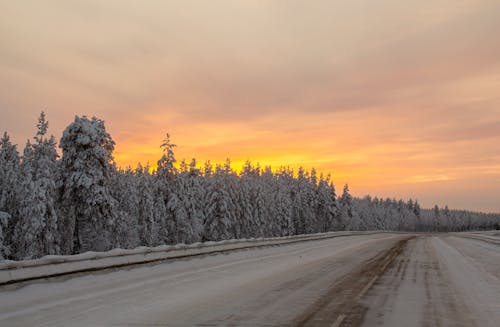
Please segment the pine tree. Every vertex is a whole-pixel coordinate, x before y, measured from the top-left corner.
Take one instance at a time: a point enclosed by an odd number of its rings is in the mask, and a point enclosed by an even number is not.
[[[168,182],[172,181],[175,176],[176,170],[174,165],[176,161],[173,149],[178,145],[172,143],[170,139],[170,134],[166,133],[165,139],[163,141],[160,147],[161,147],[164,153],[158,162],[158,168],[157,172],[159,177],[166,179],[167,183]]]
[[[115,210],[117,204],[115,199],[111,196],[110,189],[114,143],[111,137],[106,131],[103,121],[94,117],[90,119],[85,116],[81,117],[76,116],[74,121],[65,129],[60,144],[62,149],[60,190],[62,217],[64,217],[61,225],[61,247],[63,253],[79,253],[87,251],[102,251],[110,249],[114,243],[110,235],[116,221]]]
[[[158,166],[156,174],[156,186],[159,193],[158,195],[163,202],[160,206],[161,210],[159,220],[160,218],[160,244],[175,244],[178,239],[178,222],[176,219],[183,214],[179,211],[175,211],[181,209],[179,206],[179,200],[174,191],[176,182],[176,177],[177,171],[174,165],[176,161],[175,155],[173,150],[177,146],[171,142],[169,133],[167,133],[160,147],[162,148],[163,154],[157,164]]]
[[[250,161],[246,160],[239,177],[239,192],[236,205],[238,230],[236,237],[241,238],[249,238],[254,236],[257,228],[254,218],[254,209],[255,205],[252,203],[254,190],[255,187],[254,182],[257,171],[252,165]]]
[[[234,235],[232,232],[234,220],[235,222],[235,211],[234,198],[231,197],[230,182],[232,172],[227,163],[224,167],[218,165],[214,174],[210,177],[207,194],[208,198],[206,212],[206,219],[204,225],[202,241],[218,241],[232,238]]]
[[[317,190],[317,194],[318,198],[316,206],[316,213],[319,231],[321,232],[325,232],[333,230],[335,217],[338,213],[335,190],[333,184],[330,184],[330,178],[328,175],[325,179],[322,175],[320,178]],[[358,229],[360,225],[356,222],[357,223],[351,227]]]
[[[30,259],[42,256],[44,253],[44,244],[42,238],[42,233],[45,226],[45,207],[43,201],[43,190],[36,185],[32,178],[31,166],[23,166],[23,177],[20,186],[21,192],[23,196],[20,201],[19,213],[19,219],[14,230],[14,239],[12,243],[14,258],[18,260]]]
[[[304,221],[305,233],[315,233],[319,231],[321,223],[316,211],[317,211],[318,203],[319,202],[317,189],[318,185],[317,175],[315,169],[313,169],[308,173],[306,173],[306,182],[304,185],[303,192],[305,201],[304,206]]]
[[[264,236],[269,237],[274,237],[284,235],[282,234],[279,207],[277,193],[279,190],[277,176],[273,172],[270,166],[268,166],[263,169],[260,179],[261,179],[261,186],[263,190],[263,197],[265,205],[264,228],[263,226]],[[289,231],[283,231],[287,233]]]
[[[3,223],[2,234],[3,232],[3,250],[4,256],[7,256],[10,252],[11,247],[14,240],[14,231],[18,221],[18,211],[20,206],[21,190],[19,187],[20,175],[20,158],[17,150],[17,146],[11,143],[9,135],[5,132],[0,140],[0,213]]]
[[[0,260],[2,260],[8,257],[10,253],[10,250],[6,243],[5,236],[6,238],[6,232],[9,220],[10,220],[10,215],[5,212],[0,212]]]
[[[438,206],[439,205],[435,205],[434,210],[433,208],[434,217],[433,215],[434,220],[433,223],[434,231],[439,231],[441,230],[440,217],[440,210]]]
[[[283,236],[294,235],[296,232],[296,227],[294,221],[294,196],[293,198],[294,182],[293,171],[290,169],[282,166],[278,172],[278,189],[277,196],[276,200],[278,201],[278,217],[279,224],[281,228],[281,235]]]
[[[117,200],[116,215],[116,219],[114,227],[112,240],[114,248],[134,248],[140,245],[140,242],[138,233],[139,199],[141,195],[138,192],[138,187],[137,183],[138,179],[134,175],[134,173],[130,167],[125,170],[121,170],[114,168],[111,180],[111,196]]]
[[[193,233],[191,227],[186,206],[188,200],[184,197],[186,189],[185,181],[177,177],[173,186],[172,190],[169,194],[169,199],[167,205],[167,209],[171,217],[170,221],[169,230],[171,231],[169,240],[172,244],[187,243]]]
[[[276,204],[276,216],[277,224],[279,232],[276,236],[289,236],[294,234],[294,226],[292,218],[292,202],[291,195],[289,187],[290,179],[290,171],[284,168],[282,168],[278,173],[278,179],[276,185],[274,195],[275,196],[274,201]]]
[[[350,226],[354,215],[353,208],[353,201],[352,197],[349,192],[349,188],[347,184],[345,184],[342,195],[339,201],[341,218],[340,220],[341,222],[341,229],[344,230]]]
[[[153,219],[154,223],[152,231],[152,238],[154,246],[168,244],[172,243],[170,237],[173,231],[169,230],[170,226],[170,220],[171,220],[165,204],[164,189],[158,182],[156,179],[153,184]]]
[[[185,221],[186,227],[182,228],[188,232],[183,235],[183,243],[192,243],[201,241],[201,237],[203,230],[203,222],[205,219],[205,214],[203,210],[203,203],[202,199],[205,197],[202,180],[199,169],[196,166],[196,160],[192,159],[191,163],[187,166],[184,172],[180,174],[179,178],[180,184],[179,193],[182,193],[183,204],[186,214]]]
[[[292,213],[292,219],[294,227],[294,234],[297,235],[304,234],[306,231],[306,206],[307,200],[305,192],[307,185],[307,178],[304,170],[301,166],[299,169],[297,178],[293,180],[291,187]]]
[[[159,243],[159,234],[160,222],[157,218],[161,216],[160,214],[156,212],[158,209],[155,205],[155,186],[154,177],[149,172],[149,166],[143,167],[139,164],[135,172],[135,177],[137,180],[137,190],[139,197],[138,202],[139,200],[137,211],[138,229],[140,244],[144,246],[153,246]]]
[[[445,207],[443,211],[443,215],[446,222],[446,226],[445,227],[446,231],[451,231],[454,225],[454,223],[452,215],[447,205],[445,205]]]
[[[249,207],[239,209],[241,219],[236,222],[238,226],[236,226],[235,230],[248,235],[248,237],[262,237],[266,234],[270,234],[269,230],[273,228],[265,223],[269,216],[269,208],[265,186],[261,174],[260,166],[254,167],[247,161],[241,174],[239,183],[243,193],[242,200],[242,205]],[[233,189],[237,187],[233,181]],[[238,202],[235,206],[239,207]],[[236,233],[236,237],[238,237],[238,233]]]
[[[43,111],[42,111],[38,119],[37,128],[37,132],[34,138],[34,143],[28,142],[25,148],[22,163],[22,169],[24,177],[24,181],[21,186],[24,187],[22,203],[19,217],[20,221],[18,225],[16,240],[25,244],[20,251],[27,250],[22,256],[25,258],[33,258],[48,254],[59,254],[58,239],[58,230],[57,232],[58,220],[56,209],[57,194],[56,189],[57,161],[58,155],[56,149],[56,144],[54,136],[46,137],[49,124]]]

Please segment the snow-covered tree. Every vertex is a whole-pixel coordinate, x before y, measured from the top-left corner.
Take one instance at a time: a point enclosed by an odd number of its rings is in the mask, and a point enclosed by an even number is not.
[[[0,140],[0,215],[4,224],[3,231],[3,249],[4,255],[7,255],[12,244],[14,235],[14,230],[18,221],[18,212],[20,203],[20,199],[23,195],[19,186],[20,176],[20,158],[17,150],[17,146],[12,143],[8,134],[5,132]]]
[[[293,180],[290,190],[291,194],[292,208],[292,219],[294,227],[294,234],[298,235],[306,233],[306,223],[307,207],[306,209],[307,198],[305,192],[306,192],[307,184],[308,183],[306,174],[303,168],[301,166],[299,169],[297,178]]]
[[[290,170],[285,168],[281,168],[277,174],[277,182],[275,186],[274,196],[274,200],[276,212],[276,222],[279,233],[275,236],[288,236],[294,234],[295,228],[292,217],[292,201],[290,189],[291,182],[293,179],[293,175]]]
[[[318,183],[316,172],[314,168],[310,172],[305,175],[307,181],[303,189],[304,201],[305,199],[304,208],[304,217],[305,233],[315,233],[319,231],[322,224],[321,219],[317,214],[317,210],[319,203],[318,195],[317,191]]]
[[[321,175],[319,182],[317,190],[318,199],[316,209],[316,213],[319,231],[324,232],[330,231],[334,229],[335,218],[338,213],[335,190],[333,184],[330,183],[330,177],[328,176],[325,178]],[[359,222],[351,222],[351,228],[358,229],[359,227]]]
[[[232,227],[235,220],[235,208],[234,199],[231,195],[230,183],[232,171],[231,170],[227,163],[224,167],[218,165],[214,174],[210,176],[207,193],[208,201],[207,200],[206,216],[202,238],[203,241],[207,241],[212,240],[216,241],[233,238]]]
[[[61,225],[61,247],[63,253],[78,253],[91,250],[101,251],[110,249],[115,242],[114,235],[110,235],[116,220],[115,209],[117,205],[116,200],[111,196],[110,189],[114,143],[111,137],[106,131],[104,121],[94,117],[90,119],[85,116],[81,117],[76,116],[74,121],[65,129],[60,144],[62,150],[61,169],[61,178],[59,182],[62,215],[63,219]]]
[[[29,166],[23,166],[23,176],[20,188],[23,195],[20,201],[18,216],[18,221],[14,230],[14,235],[12,243],[13,253],[13,258],[19,260],[30,259],[44,255],[44,244],[41,236],[46,223],[44,222],[45,210],[43,199],[43,190],[36,185],[32,178],[32,173]]]
[[[56,190],[57,160],[56,142],[54,136],[46,137],[48,122],[43,110],[39,117],[37,125],[37,132],[34,138],[34,144],[28,141],[24,151],[22,162],[23,181],[21,186],[25,195],[21,200],[21,204],[19,212],[19,221],[15,230],[15,238],[18,249],[16,253],[19,258],[33,258],[48,254],[59,254],[58,239],[58,220],[56,209],[57,194]]]
[[[340,217],[341,225],[342,223],[341,229],[345,229],[349,227],[351,224],[351,219],[352,221],[354,215],[353,206],[353,199],[349,192],[349,188],[347,184],[345,184],[342,195],[341,196],[339,200],[340,214],[341,219]]]
[[[140,244],[138,229],[139,204],[141,196],[138,191],[138,180],[129,166],[128,168],[124,170],[114,169],[111,180],[111,195],[117,200],[116,215],[116,219],[112,233],[114,242],[113,247],[118,248],[133,248],[139,246]]]
[[[441,229],[441,225],[440,216],[441,216],[439,207],[437,206],[439,205],[435,205],[434,209],[433,210],[434,216],[433,223],[434,231],[440,231]]]
[[[198,168],[194,159],[189,164],[184,160],[177,164],[174,152],[175,147],[168,133],[161,146],[164,151],[155,172],[149,166],[123,169],[114,166],[112,154],[114,143],[104,127],[104,121],[95,118],[77,117],[66,129],[61,140],[62,158],[58,160],[55,138],[46,136],[48,125],[43,112],[38,120],[36,137],[27,143],[22,159],[6,133],[0,140],[0,258],[19,259],[35,258],[48,254],[67,254],[88,251],[101,251],[116,247],[131,248],[139,245],[154,246],[166,244],[258,237],[279,236],[340,230],[452,231],[500,228],[500,215],[445,209],[421,209],[418,201],[374,198],[367,196],[360,199],[352,197],[346,184],[341,197],[336,197],[334,185],[328,177],[318,176],[315,170],[298,169],[296,176],[291,169],[282,167],[276,171],[247,162],[240,173],[233,170],[228,159],[225,164],[213,166],[208,160],[202,170]]]
[[[172,180],[176,173],[176,169],[174,165],[176,162],[175,154],[174,153],[174,149],[177,145],[172,143],[170,139],[170,134],[166,133],[165,139],[163,141],[160,147],[161,147],[164,153],[158,162],[157,174],[162,178],[164,178],[167,182]]]
[[[161,223],[159,219],[164,213],[159,211],[165,207],[159,208],[155,205],[155,200],[158,196],[156,191],[154,177],[149,172],[149,166],[143,167],[139,164],[135,171],[138,199],[137,209],[138,231],[141,246],[153,246],[160,243],[159,236],[160,227]]]
[[[157,163],[158,167],[156,173],[156,187],[158,191],[158,201],[162,201],[162,204],[157,203],[158,209],[162,209],[158,212],[159,216],[160,226],[159,234],[160,242],[165,242],[171,244],[177,243],[177,234],[178,224],[177,217],[181,215],[178,198],[174,192],[175,179],[178,172],[175,166],[176,160],[174,152],[176,145],[171,142],[168,132],[160,147],[163,149],[163,155]]]
[[[6,231],[8,223],[10,219],[10,215],[4,211],[0,212],[0,260],[2,260],[8,257],[10,253],[10,250],[6,243],[5,236],[6,238]]]
[[[202,177],[199,170],[196,166],[196,161],[194,158],[189,165],[185,164],[177,177],[175,191],[177,201],[177,205],[174,209],[177,223],[177,236],[178,242],[187,243],[200,242],[203,230],[203,222],[205,219],[205,213],[203,209],[203,202],[202,200],[205,196],[203,186]]]

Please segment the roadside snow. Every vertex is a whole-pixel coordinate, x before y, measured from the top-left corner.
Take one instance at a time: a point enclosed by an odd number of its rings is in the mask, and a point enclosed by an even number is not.
[[[7,260],[0,262],[0,285],[15,282],[79,272],[89,271],[135,264],[145,263],[169,259],[200,255],[254,247],[277,245],[309,240],[316,240],[335,237],[370,234],[374,232],[331,232],[314,234],[290,236],[286,237],[228,240],[217,242],[196,243],[187,245],[181,244],[170,246],[165,245],[156,247],[140,247],[133,249],[115,249],[105,252],[88,252],[76,255],[56,256],[46,256],[36,260],[14,261]]]

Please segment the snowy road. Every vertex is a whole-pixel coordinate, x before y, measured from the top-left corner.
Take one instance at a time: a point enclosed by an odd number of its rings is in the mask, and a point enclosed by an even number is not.
[[[375,234],[336,238],[198,257],[126,270],[107,271],[76,277],[29,284],[15,289],[13,285],[0,288],[0,326],[289,326],[475,326],[497,326],[500,319],[500,245],[490,242],[453,236],[413,236],[400,234]]]
[[[485,238],[485,241],[454,236],[419,237],[409,241],[404,251],[394,262],[361,302],[366,311],[364,326],[464,326],[498,327],[500,323],[500,239],[495,243],[490,242],[490,238]]]

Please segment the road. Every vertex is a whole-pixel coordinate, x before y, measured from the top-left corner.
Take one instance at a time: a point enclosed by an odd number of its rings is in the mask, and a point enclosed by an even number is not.
[[[381,233],[377,234],[342,237],[197,257],[126,269],[95,272],[90,274],[30,283],[18,286],[11,285],[0,288],[0,326],[345,326],[497,326],[500,319],[500,248],[494,237],[473,239],[454,235],[413,235]]]

